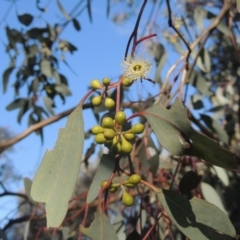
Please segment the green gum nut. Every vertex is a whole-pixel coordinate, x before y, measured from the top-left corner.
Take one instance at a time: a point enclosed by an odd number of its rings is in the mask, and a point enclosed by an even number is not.
[[[102,83],[104,86],[109,86],[110,82],[111,82],[109,78],[103,78]]]
[[[101,182],[101,187],[105,187],[107,185],[108,181],[109,180],[105,180]]]
[[[99,144],[102,144],[106,142],[107,140],[104,136],[104,134],[102,133],[100,133],[96,135],[94,139],[95,142]]]
[[[95,126],[91,129],[91,132],[94,134],[103,133],[104,131],[103,127],[102,127],[98,125]]]
[[[118,111],[115,116],[115,120],[118,124],[122,126],[125,122],[126,120],[126,114],[122,111]]]
[[[111,140],[116,136],[116,132],[112,129],[105,129],[104,132],[104,136],[107,140]]]
[[[102,120],[102,127],[107,128],[114,128],[114,122],[112,118],[108,117],[104,117]]]
[[[102,96],[100,95],[101,96],[97,96],[93,97],[92,102],[93,105],[96,106],[100,106],[102,102]]]
[[[125,87],[129,87],[133,84],[133,80],[129,79],[131,78],[126,77],[125,76],[122,80],[121,84]]]
[[[90,84],[91,88],[95,90],[103,88],[102,87],[100,81],[96,79],[95,79],[93,80],[92,80]]]
[[[132,206],[134,202],[134,200],[132,196],[128,193],[125,191],[123,193],[122,200],[123,204],[128,207]]]
[[[129,153],[131,152],[133,147],[131,143],[126,140],[123,136],[121,136],[122,146],[122,152]]]
[[[126,133],[122,135],[126,138],[125,139],[129,140],[133,140],[135,136],[135,134],[131,133]]]
[[[134,175],[131,175],[127,181],[127,183],[134,184],[134,185],[138,184],[141,180],[141,176],[137,174],[132,174]]]
[[[135,187],[135,184],[133,184],[126,182],[127,183],[123,183],[123,185],[129,188],[131,188]]]
[[[109,191],[110,193],[114,193],[118,190],[119,186],[117,187],[112,187],[112,185],[109,189]]]
[[[140,123],[138,123],[134,125],[129,131],[130,133],[139,134],[143,132],[144,130],[144,125]]]
[[[117,137],[114,137],[113,142],[111,149],[114,155],[115,154],[119,154],[121,151],[122,147],[120,142]]]
[[[112,109],[115,105],[115,103],[113,99],[108,97],[104,99],[106,100],[105,101],[104,104],[107,109]]]

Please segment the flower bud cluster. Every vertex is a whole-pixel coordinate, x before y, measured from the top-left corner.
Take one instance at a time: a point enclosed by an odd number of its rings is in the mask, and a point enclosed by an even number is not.
[[[134,198],[125,190],[123,186],[127,187],[128,188],[132,188],[139,184],[141,180],[141,176],[137,174],[133,174],[125,181],[121,184],[119,183],[111,183],[108,189],[109,192],[111,193],[115,193],[119,188],[122,184],[123,194],[122,197],[122,201],[124,205],[129,207],[133,205],[134,201]],[[101,182],[101,187],[105,187],[108,183],[108,180],[105,180]]]
[[[91,81],[90,85],[93,90],[104,90],[104,92],[106,96],[104,99],[104,104],[107,109],[111,109],[115,106],[115,102],[112,98],[108,97],[106,93],[107,89],[107,88],[110,84],[110,82],[111,82],[109,78],[103,78],[102,83],[102,85],[99,80],[95,79]],[[103,100],[103,95],[101,95],[93,97],[92,102],[93,105],[96,106],[100,106]]]
[[[135,124],[132,128],[126,131],[122,131],[123,126],[126,121],[126,116],[124,112],[122,111],[118,111],[115,116],[115,117],[114,121],[113,119],[109,117],[103,117],[101,126],[99,125],[94,126],[91,130],[94,135],[95,133],[95,139],[94,137],[95,142],[99,144],[108,143],[112,143],[112,145],[111,149],[114,154],[119,154],[120,152],[129,153],[132,151],[132,145],[129,141],[133,140],[135,138],[135,134],[139,134],[143,132],[144,128],[144,125],[140,123]]]

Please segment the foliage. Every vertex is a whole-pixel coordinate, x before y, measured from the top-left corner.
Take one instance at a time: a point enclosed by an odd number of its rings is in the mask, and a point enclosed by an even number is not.
[[[8,223],[4,228],[3,233],[15,223],[27,221],[25,239],[88,239],[161,239],[237,239],[240,231],[239,226],[240,219],[239,172],[240,147],[239,124],[240,109],[239,104],[239,80],[238,31],[239,19],[235,1],[196,1],[182,1],[182,6],[174,6],[167,0],[165,5],[160,1],[144,1],[126,1],[117,1],[120,6],[124,6],[127,10],[114,15],[113,20],[117,23],[128,20],[132,14],[133,8],[140,7],[133,30],[126,47],[125,57],[122,62],[123,72],[116,82],[109,78],[91,80],[89,89],[76,108],[69,115],[66,127],[60,130],[54,149],[45,153],[41,164],[32,182],[25,179],[26,194],[11,193],[25,200],[19,204],[28,204],[30,208],[21,210],[25,215]],[[57,69],[58,61],[53,52],[54,43],[60,53],[67,51],[73,53],[77,48],[67,41],[59,38],[61,32],[70,21],[77,31],[81,30],[76,11],[69,14],[64,8],[61,2],[57,0],[57,4],[64,18],[64,24],[51,27],[50,23],[44,28],[29,28],[34,18],[29,12],[18,16],[19,21],[27,28],[21,32],[6,26],[6,32],[8,39],[7,51],[10,57],[10,64],[3,74],[3,89],[6,93],[10,75],[16,71],[15,93],[17,97],[7,106],[7,110],[19,109],[18,122],[30,108],[29,123],[37,126],[33,131],[40,131],[45,125],[42,115],[54,114],[53,109],[55,96],[59,95],[64,100],[70,93],[66,78]],[[154,84],[158,90],[156,96],[147,90],[147,96],[138,94],[138,101],[132,101],[129,88],[134,90],[138,81]],[[97,120],[97,124],[87,133],[83,126],[85,108],[91,108]],[[173,48],[178,59],[167,71],[166,77],[162,79],[169,47]],[[154,33],[159,31],[160,11],[163,7],[166,11],[167,15],[160,18],[168,23],[169,28],[161,29],[165,42]],[[143,42],[154,59],[155,65],[150,60],[138,55],[138,48]],[[22,67],[15,70],[19,43],[22,47],[24,56]],[[98,149],[99,163],[95,170],[89,164],[89,159],[94,153]],[[81,163],[85,163],[88,173],[78,179],[77,187],[74,191]],[[94,141],[82,158],[84,139],[90,137]],[[29,78],[28,96],[18,97],[20,88],[26,87]],[[43,102],[46,109],[36,103],[39,91],[44,92]],[[85,1],[90,21],[92,21],[92,1]],[[148,5],[152,7],[149,19],[144,21],[143,15]],[[107,15],[109,15],[115,1],[107,1]],[[141,25],[150,26],[139,38],[139,30]],[[0,149],[5,150],[10,145],[0,142]],[[156,76],[151,80],[149,73],[153,68]],[[184,15],[178,14],[178,7],[182,11]],[[4,188],[4,196],[10,192]],[[50,117],[48,123],[57,118]],[[43,11],[37,0],[39,10]]]

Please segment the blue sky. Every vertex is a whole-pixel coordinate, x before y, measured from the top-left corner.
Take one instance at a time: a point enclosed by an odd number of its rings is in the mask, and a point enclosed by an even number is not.
[[[76,73],[75,76],[64,64],[60,64],[60,71],[68,78],[72,96],[67,98],[65,105],[62,105],[60,99],[57,103],[57,108],[54,113],[59,113],[76,105],[80,100],[86,91],[89,84],[92,79],[97,78],[101,80],[104,77],[118,77],[121,73],[121,68],[120,64],[124,56],[126,44],[133,28],[135,20],[134,17],[124,24],[118,25],[114,24],[111,20],[106,18],[106,6],[102,7],[102,1],[93,1],[93,22],[91,25],[86,10],[78,19],[83,29],[79,32],[75,31],[73,26],[68,26],[61,36],[62,39],[68,40],[79,49],[73,55],[67,54],[66,59]],[[65,127],[66,118],[44,128],[44,143],[42,145],[39,137],[34,133],[18,143],[14,147],[14,152],[8,153],[14,167],[14,171],[22,177],[28,177],[32,179],[46,149],[52,149],[57,138],[59,128]],[[11,28],[15,28],[24,27],[19,24],[15,14],[16,10],[20,14],[30,12],[33,14],[39,14],[35,7],[35,2],[28,0],[17,1],[17,8],[13,7],[9,12],[4,22],[3,17],[11,3],[6,1],[1,1],[0,16],[1,30],[0,33],[0,43],[1,61],[0,69],[1,75],[8,66],[9,59],[5,52],[6,37],[3,29],[7,25]],[[8,89],[6,94],[0,94],[0,126],[8,128],[13,134],[19,134],[27,128],[27,119],[28,113],[24,116],[20,125],[16,121],[18,110],[6,111],[5,107],[13,100],[14,92],[11,86],[14,81],[14,74],[13,74],[8,85]],[[55,1],[51,1],[48,7],[49,11],[44,15],[44,19],[52,23],[60,16],[62,17],[61,13],[57,7]],[[0,199],[0,203],[2,211],[2,217],[11,210],[15,201],[13,197],[5,197]],[[91,110],[84,111],[85,129],[89,129],[96,124],[94,117]],[[11,185],[9,190],[23,189],[23,181],[21,180]],[[45,25],[44,21],[36,18],[31,26],[42,27]],[[68,12],[76,1],[72,1],[71,5],[66,5],[65,1],[61,2]],[[150,82],[144,82],[141,87],[150,85]],[[145,15],[140,23],[144,24]],[[85,145],[85,150],[88,145],[88,140]],[[1,227],[4,222],[0,222]],[[140,85],[138,84],[138,90]]]

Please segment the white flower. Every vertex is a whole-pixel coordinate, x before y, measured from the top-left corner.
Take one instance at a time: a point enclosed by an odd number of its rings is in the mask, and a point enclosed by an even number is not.
[[[147,60],[139,57],[135,55],[130,55],[122,62],[122,66],[124,71],[124,76],[129,78],[130,80],[134,81],[138,79],[148,79],[148,76],[152,67],[152,63]]]

